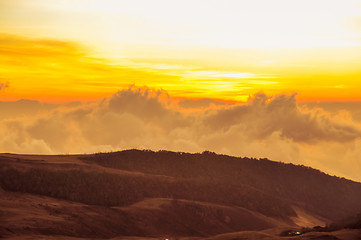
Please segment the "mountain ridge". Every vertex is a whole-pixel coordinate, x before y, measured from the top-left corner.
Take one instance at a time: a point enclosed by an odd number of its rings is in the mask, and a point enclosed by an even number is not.
[[[129,236],[150,237],[170,236],[183,237],[207,237],[239,231],[263,231],[269,229],[312,227],[316,225],[326,225],[361,212],[361,183],[329,175],[309,167],[272,161],[267,159],[244,158],[221,155],[207,151],[200,153],[182,153],[178,152],[141,150],[132,149],[117,152],[80,155],[32,155],[0,154],[0,179],[1,195],[17,201],[18,205],[12,207],[11,213],[17,209],[30,208],[29,212],[35,211],[34,206],[20,203],[21,195],[34,201],[57,202],[58,208],[42,202],[44,214],[62,216],[59,221],[81,219],[86,224],[93,224],[88,218],[92,219],[96,216],[101,219],[106,219],[108,214],[118,221],[107,226],[97,220],[93,220],[94,228],[99,232],[87,230],[83,225],[74,224],[75,232],[62,231],[68,237],[110,237]],[[56,233],[60,234],[62,230],[55,226],[50,226],[45,230],[40,230],[34,226],[28,230],[34,234]],[[18,234],[19,230],[3,223],[6,228]],[[4,201],[1,209],[7,209],[11,203]],[[42,222],[33,213],[30,217]],[[10,219],[8,223],[19,224]],[[4,230],[5,235],[12,234]],[[75,209],[73,214],[69,209]]]

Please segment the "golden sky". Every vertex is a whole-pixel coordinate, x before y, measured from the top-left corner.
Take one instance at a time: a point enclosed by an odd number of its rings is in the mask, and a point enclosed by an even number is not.
[[[361,181],[361,0],[353,0],[123,0],[0,0],[0,136],[0,152],[31,153],[89,153],[103,151],[113,151],[132,148],[194,152],[208,150],[231,155],[269,158],[273,160],[312,166],[328,173]]]
[[[321,100],[344,101],[361,100],[361,1],[355,0],[272,0],[230,0],[226,1],[194,0],[171,1],[161,0],[152,1],[144,0],[121,1],[115,0],[11,0],[0,0],[0,81],[1,87],[0,100],[6,101],[24,98],[54,102],[87,101],[111,96],[116,91],[127,88],[132,85],[166,89],[173,97],[197,99],[208,98],[237,101],[246,101],[249,95],[262,91],[272,95],[282,93],[298,93],[298,100],[317,101]]]

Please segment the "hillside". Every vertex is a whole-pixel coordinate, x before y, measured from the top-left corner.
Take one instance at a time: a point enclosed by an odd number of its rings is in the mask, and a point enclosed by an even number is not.
[[[0,154],[0,211],[0,236],[10,239],[20,235],[22,239],[35,239],[45,235],[48,239],[99,238],[130,239],[129,236],[141,238],[185,238],[190,237],[220,239],[253,239],[276,239],[285,238],[278,236],[282,231],[304,227],[324,226],[353,216],[361,211],[361,183],[327,175],[317,170],[308,167],[271,161],[266,159],[239,158],[207,152],[195,154],[161,151],[157,152],[134,150],[127,151],[86,155],[60,155],[56,156]],[[357,236],[359,232],[355,228],[351,234]]]

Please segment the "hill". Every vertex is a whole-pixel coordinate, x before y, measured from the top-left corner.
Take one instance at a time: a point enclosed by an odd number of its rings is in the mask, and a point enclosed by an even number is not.
[[[239,158],[207,152],[194,154],[164,151],[128,150],[119,152],[84,155],[59,155],[55,156],[0,154],[1,217],[0,222],[0,236],[10,238],[17,236],[37,238],[46,235],[49,239],[57,235],[57,239],[86,238],[101,238],[127,239],[131,236],[141,238],[178,238],[251,239],[250,234],[256,239],[280,239],[279,234],[288,229],[297,229],[304,227],[324,226],[347,218],[361,212],[361,183],[329,175],[308,167],[271,161],[267,159]]]

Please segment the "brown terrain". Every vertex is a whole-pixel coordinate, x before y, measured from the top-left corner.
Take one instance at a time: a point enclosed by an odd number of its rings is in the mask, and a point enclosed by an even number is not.
[[[327,175],[317,170],[308,167],[271,161],[266,159],[238,158],[208,152],[193,154],[162,151],[157,152],[133,150],[119,152],[84,155],[32,155],[0,154],[0,238],[9,239],[180,239],[236,240],[255,239],[300,239],[361,240],[361,183]]]

